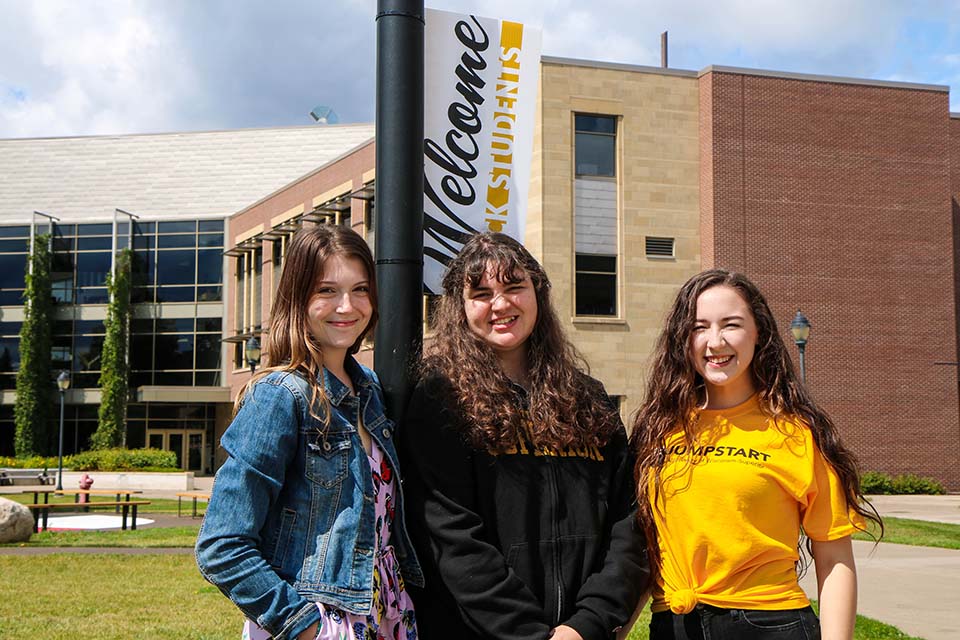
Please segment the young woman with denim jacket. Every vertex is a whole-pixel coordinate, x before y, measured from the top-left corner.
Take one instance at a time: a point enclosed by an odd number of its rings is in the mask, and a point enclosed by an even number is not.
[[[648,572],[642,536],[636,527],[631,455],[617,409],[598,382],[584,372],[585,366],[567,339],[551,304],[547,274],[525,248],[507,235],[485,232],[468,241],[445,274],[434,339],[407,413],[402,440],[411,533],[424,569],[426,587],[413,591],[421,639],[472,640],[611,640],[627,623],[647,585]]]
[[[265,350],[270,362],[241,391],[234,420],[220,441],[229,457],[217,473],[209,506],[197,541],[196,556],[201,573],[234,602],[246,617],[244,639],[319,639],[418,638],[413,611],[404,583],[422,584],[422,576],[405,528],[393,423],[385,415],[382,391],[375,374],[352,358],[377,318],[373,260],[366,244],[354,231],[326,225],[302,229],[290,244],[274,303]]]

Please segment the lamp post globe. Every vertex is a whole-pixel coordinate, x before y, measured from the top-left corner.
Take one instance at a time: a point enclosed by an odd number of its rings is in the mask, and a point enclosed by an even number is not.
[[[253,375],[256,367],[259,363],[261,358],[261,345],[257,338],[254,336],[247,341],[245,348],[245,355],[251,371],[251,375]]]
[[[807,317],[798,309],[797,313],[790,325],[790,329],[799,352],[799,357],[801,377],[804,384],[806,383],[805,369],[805,348],[808,341],[811,328],[811,325]]]
[[[58,463],[58,468],[56,490],[63,490],[62,481],[63,455],[64,425],[64,417],[65,407],[64,405],[65,393],[70,386],[71,380],[70,373],[65,370],[60,372],[56,379],[57,385],[60,392],[60,411],[59,434]]]

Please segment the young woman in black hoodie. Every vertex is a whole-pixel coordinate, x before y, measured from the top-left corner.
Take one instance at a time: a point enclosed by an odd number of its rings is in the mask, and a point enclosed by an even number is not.
[[[513,640],[607,640],[626,624],[647,587],[649,575],[642,535],[636,527],[632,459],[617,410],[599,382],[585,374],[585,364],[564,334],[549,298],[550,284],[543,269],[522,245],[504,234],[486,233],[473,236],[447,270],[432,342],[402,430],[408,526],[424,570],[426,589],[412,591],[422,640],[445,638]]]

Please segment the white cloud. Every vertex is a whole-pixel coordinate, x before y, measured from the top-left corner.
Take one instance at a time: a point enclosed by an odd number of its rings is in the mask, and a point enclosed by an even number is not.
[[[24,67],[3,68],[3,75],[9,85],[19,87],[25,94],[24,100],[0,104],[0,117],[3,121],[4,135],[23,136],[118,133],[162,129],[177,101],[190,94],[192,81],[189,66],[174,68],[171,62],[176,60],[177,34],[165,29],[165,24],[145,10],[149,5],[133,2],[57,2],[46,1],[20,5],[23,9],[16,18],[20,28],[21,51],[36,51],[35,57]]]
[[[268,4],[212,0],[44,0],[40,1],[0,0],[0,136],[38,136],[178,130],[311,123],[307,112],[318,103],[334,107],[343,122],[371,121],[374,117],[376,0],[281,0]],[[724,1],[546,0],[438,0],[429,3],[440,9],[511,19],[543,27],[543,52],[547,55],[648,65],[659,64],[659,33],[670,31],[670,66],[696,70],[712,64],[874,78],[900,77],[911,82],[942,83],[960,63],[960,2],[903,2],[896,0],[728,0]],[[904,26],[918,20],[945,26],[947,42],[921,53]]]

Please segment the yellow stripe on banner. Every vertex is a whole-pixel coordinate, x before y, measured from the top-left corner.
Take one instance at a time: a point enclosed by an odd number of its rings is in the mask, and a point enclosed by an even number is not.
[[[522,48],[523,30],[523,24],[514,22],[503,21],[501,25],[501,46],[503,49],[514,48]]]

